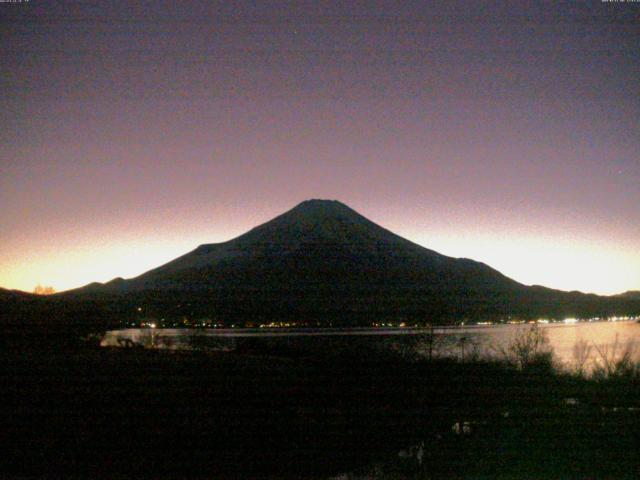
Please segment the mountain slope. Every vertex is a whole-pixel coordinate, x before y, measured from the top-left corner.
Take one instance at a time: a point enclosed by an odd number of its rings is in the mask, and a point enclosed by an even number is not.
[[[451,258],[413,243],[377,225],[340,202],[321,200],[310,200],[230,241],[204,245],[166,264],[130,280],[116,279],[106,284],[93,284],[62,296],[116,296],[119,302],[144,305],[147,312],[170,317],[212,317],[242,322],[257,319],[294,319],[300,321],[343,323],[368,323],[380,318],[406,319],[420,321],[442,321],[514,314],[525,315],[601,314],[625,301],[521,285],[484,264],[470,260]]]
[[[616,295],[616,297],[628,299],[631,299],[640,300],[640,291],[628,291],[621,294]]]
[[[322,284],[325,279],[343,283],[359,273],[386,283],[397,280],[395,275],[400,273],[433,281],[448,275],[471,275],[481,273],[496,281],[510,282],[495,270],[473,261],[452,259],[408,241],[377,225],[341,203],[334,201],[311,200],[302,203],[288,212],[228,242],[204,245],[181,257],[122,285],[126,289],[184,287],[184,280],[189,279],[191,288],[208,286],[215,287],[232,281],[229,276],[253,283],[282,274],[286,276],[282,281],[293,280]],[[259,278],[242,274],[242,270],[250,271]],[[326,284],[326,288],[336,284]]]

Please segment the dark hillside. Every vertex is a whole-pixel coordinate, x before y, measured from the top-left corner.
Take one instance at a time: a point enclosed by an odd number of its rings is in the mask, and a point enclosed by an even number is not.
[[[628,297],[603,297],[525,286],[508,278],[485,264],[471,260],[451,258],[413,243],[377,225],[340,202],[321,200],[310,200],[232,240],[223,243],[202,245],[183,256],[131,280],[116,279],[103,285],[96,284],[60,295],[64,297],[107,294],[117,295],[130,306],[141,304],[159,317],[211,317],[232,322],[266,319],[307,321],[322,324],[369,324],[373,318],[386,318],[395,320],[444,322],[511,315],[534,316],[566,316],[618,314],[640,306],[640,302]]]

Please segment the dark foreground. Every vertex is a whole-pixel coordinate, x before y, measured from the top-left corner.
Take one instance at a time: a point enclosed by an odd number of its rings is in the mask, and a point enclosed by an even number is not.
[[[125,350],[78,347],[61,351],[54,349],[26,349],[2,351],[1,478],[33,476],[77,477],[326,478],[345,472],[370,472],[374,464],[379,478],[636,478],[640,477],[640,383],[637,377],[594,380],[552,374],[544,365],[523,372],[497,364],[444,361],[411,363],[393,355],[348,353],[311,358],[247,349],[242,353],[174,353],[133,349]],[[425,441],[423,466],[411,459],[399,460],[398,451]]]

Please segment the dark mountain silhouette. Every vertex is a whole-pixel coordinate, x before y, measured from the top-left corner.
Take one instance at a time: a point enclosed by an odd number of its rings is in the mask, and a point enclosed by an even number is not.
[[[26,292],[18,290],[12,290],[0,288],[0,300],[17,300],[31,298],[35,298],[36,295]]]
[[[104,285],[104,289],[110,291],[126,291],[152,288],[157,289],[187,288],[191,290],[217,288],[233,284],[272,285],[275,279],[280,279],[282,287],[299,289],[299,281],[310,288],[327,288],[334,290],[337,285],[352,284],[357,280],[388,285],[395,283],[420,280],[441,283],[455,280],[464,282],[470,286],[480,280],[485,286],[489,283],[498,283],[505,287],[517,285],[496,271],[480,263],[464,259],[453,259],[415,244],[375,224],[340,202],[334,201],[310,200],[235,239],[223,243],[202,245],[185,255],[129,281],[116,279]]]
[[[622,298],[632,299],[636,299],[640,300],[640,291],[628,291],[621,294],[615,296]]]
[[[574,292],[564,292],[537,286],[529,287],[508,278],[485,264],[471,260],[451,258],[413,243],[377,225],[338,201],[310,200],[238,237],[223,243],[202,245],[185,255],[133,279],[115,279],[105,284],[94,283],[82,288],[56,295],[63,300],[86,298],[117,301],[131,309],[143,304],[145,313],[163,317],[180,318],[206,317],[239,322],[269,319],[338,324],[367,324],[378,319],[439,322],[511,315],[529,316],[546,315],[602,315],[628,307],[629,298],[601,297]]]
[[[15,297],[16,293],[13,291],[1,288],[0,289],[0,299],[7,299]]]

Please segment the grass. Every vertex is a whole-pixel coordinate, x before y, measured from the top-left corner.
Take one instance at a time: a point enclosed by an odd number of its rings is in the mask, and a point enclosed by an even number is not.
[[[130,349],[102,349],[87,347],[5,349],[0,355],[2,370],[2,477],[50,475],[91,477],[308,478],[328,478],[345,472],[374,478],[637,478],[640,473],[638,454],[640,423],[640,383],[638,375],[603,375],[587,378],[578,374],[558,372],[525,348],[532,360],[527,362],[444,359],[428,361],[407,357],[405,349],[383,349],[374,344],[316,344],[313,353],[301,352],[292,342],[272,345],[258,342],[245,344],[236,353],[176,352]],[[422,467],[398,460],[398,451],[425,441],[425,457]],[[454,424],[468,425],[466,433],[456,433]]]

